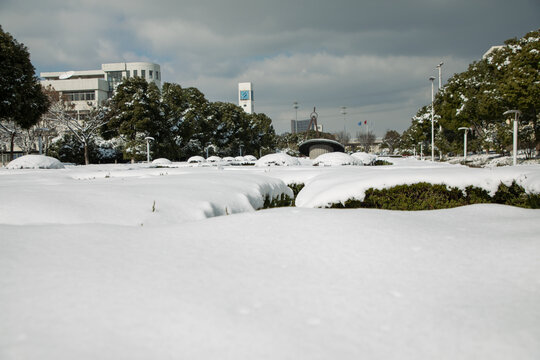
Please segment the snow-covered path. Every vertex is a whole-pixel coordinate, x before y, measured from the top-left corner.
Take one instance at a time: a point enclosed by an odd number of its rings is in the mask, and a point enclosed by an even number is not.
[[[448,210],[421,212],[401,212],[370,210],[274,209],[159,227],[106,225],[1,225],[0,258],[0,359],[51,359],[303,359],[536,359],[540,354],[540,212],[497,205],[478,205]]]

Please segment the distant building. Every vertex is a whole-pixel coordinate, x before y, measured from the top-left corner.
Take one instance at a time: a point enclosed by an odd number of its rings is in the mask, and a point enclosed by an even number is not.
[[[39,76],[43,79],[41,83],[44,87],[51,86],[75,105],[74,109],[77,113],[82,114],[86,113],[95,106],[112,97],[117,86],[123,79],[133,77],[140,77],[145,79],[149,82],[153,82],[161,89],[161,74],[160,65],[146,62],[124,62],[122,63],[110,63],[101,65],[101,70],[89,70],[58,72],[42,72]]]
[[[298,133],[302,133],[307,131],[311,120],[309,119],[305,119],[307,120],[291,120],[291,133],[293,134]],[[317,127],[319,132],[323,132],[323,125],[318,123]],[[311,130],[315,130],[314,123]]]
[[[239,106],[243,108],[246,113],[251,114],[254,112],[254,108],[253,89],[251,82],[247,82],[243,83],[238,83],[238,90]]]

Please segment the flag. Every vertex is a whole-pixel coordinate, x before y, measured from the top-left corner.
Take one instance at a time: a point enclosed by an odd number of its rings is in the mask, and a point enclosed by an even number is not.
[[[367,124],[367,120],[363,122],[365,123],[363,124]]]

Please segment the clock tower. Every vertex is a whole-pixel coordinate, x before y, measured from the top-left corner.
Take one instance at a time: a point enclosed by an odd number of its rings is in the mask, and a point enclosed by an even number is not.
[[[243,108],[246,113],[251,114],[254,112],[253,95],[253,88],[251,82],[246,82],[244,83],[239,83],[238,88],[239,106]]]

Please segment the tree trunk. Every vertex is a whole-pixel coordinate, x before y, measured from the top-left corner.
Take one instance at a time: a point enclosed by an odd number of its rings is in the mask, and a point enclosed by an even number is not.
[[[89,165],[90,164],[89,159],[88,146],[87,142],[84,142],[84,155],[85,165]]]
[[[10,161],[13,161],[14,159],[14,144],[15,132],[13,132],[11,133],[10,144]]]

